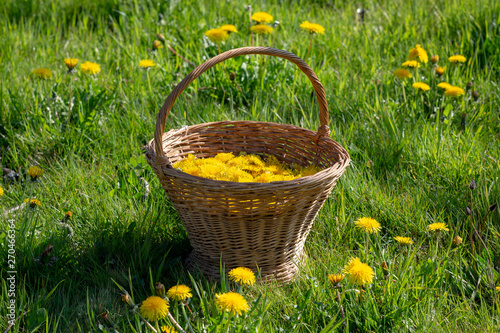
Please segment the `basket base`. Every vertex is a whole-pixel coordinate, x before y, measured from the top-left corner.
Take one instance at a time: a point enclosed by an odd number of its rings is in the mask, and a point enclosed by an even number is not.
[[[256,272],[260,269],[260,276],[263,282],[264,281],[283,283],[291,283],[296,278],[299,271],[299,267],[307,256],[303,249],[293,259],[275,266],[274,269],[270,269],[264,270],[258,267],[257,265],[253,267],[247,267]],[[189,256],[185,260],[185,268],[189,271],[193,273],[200,270],[208,280],[216,281],[220,281],[220,263],[216,265],[214,263],[206,262],[194,249]],[[225,268],[226,277],[230,269],[237,267]]]

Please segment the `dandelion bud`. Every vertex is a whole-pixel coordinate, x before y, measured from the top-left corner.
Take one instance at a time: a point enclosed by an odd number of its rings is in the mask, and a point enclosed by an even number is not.
[[[459,236],[455,236],[453,239],[453,244],[456,246],[460,245],[462,242],[462,238]]]
[[[158,40],[162,42],[163,43],[165,43],[165,38],[163,34],[159,33],[157,33],[157,36]]]
[[[469,185],[470,189],[473,190],[477,187],[475,182],[476,181],[472,180]]]
[[[473,82],[469,81],[466,86],[467,90],[468,90],[472,89],[473,85]]]
[[[492,204],[489,208],[490,211],[492,212],[496,209],[498,205],[496,204]]]
[[[229,76],[231,81],[234,81],[236,77],[236,74],[233,72],[231,72]]]
[[[165,296],[165,287],[162,283],[158,282],[156,283],[155,284],[155,289],[156,295],[161,297],[164,298]]]
[[[244,8],[246,8],[246,10],[251,12],[252,10],[252,6],[250,5],[248,5]]]
[[[338,286],[340,282],[342,282],[345,277],[345,275],[343,274],[332,274],[328,275],[328,278],[335,288],[336,287]]]
[[[162,43],[158,40],[155,40],[153,43],[152,48],[153,50],[157,50],[158,49],[163,48],[163,47]]]
[[[134,305],[129,295],[127,294],[125,294],[121,296],[122,302],[123,302],[128,305],[130,306],[134,306]]]
[[[280,22],[278,21],[274,21],[272,25],[273,28],[277,28],[280,24]]]
[[[105,324],[108,325],[111,323],[110,317],[108,312],[104,312],[100,314],[98,318],[100,319],[98,320]]]
[[[385,261],[381,263],[383,264],[381,265],[383,270],[386,272],[390,271],[389,270],[389,268],[386,262]]]
[[[478,100],[480,95],[479,94],[477,91],[473,91],[472,93],[472,97],[475,98],[473,99],[477,101]]]
[[[439,76],[443,75],[445,71],[445,68],[444,68],[440,66],[438,66],[435,70],[436,74]]]
[[[432,64],[436,64],[439,60],[439,56],[437,55],[433,55],[435,56],[432,56],[430,60]]]
[[[469,207],[467,205],[466,209],[466,213],[469,217],[471,215],[471,211]]]
[[[66,212],[65,217],[65,219],[70,219],[72,217],[73,213],[71,211],[67,211],[69,212]]]

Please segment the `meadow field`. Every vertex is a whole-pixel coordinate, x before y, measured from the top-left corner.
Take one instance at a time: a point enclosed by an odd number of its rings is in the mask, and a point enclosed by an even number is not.
[[[0,154],[3,176],[0,180],[0,249],[1,263],[0,332],[486,332],[500,332],[500,179],[500,2],[492,0],[404,1],[277,0],[273,1],[57,0],[3,0],[0,11]],[[200,272],[188,272],[183,262],[192,250],[185,228],[144,155],[144,146],[153,138],[157,114],[172,89],[198,65],[224,51],[247,46],[267,46],[292,52],[308,62],[325,88],[329,111],[331,137],[347,150],[352,161],[317,216],[305,244],[306,256],[294,281],[286,285],[249,278],[235,282],[233,276],[224,275],[219,281],[207,280]],[[190,84],[176,102],[166,122],[166,130],[221,120],[253,120],[295,125],[316,131],[320,125],[319,108],[311,82],[294,64],[278,57],[247,55],[230,59],[212,68]],[[190,288],[179,298],[163,291],[179,285]],[[237,30],[216,36],[206,32],[230,24]],[[257,19],[251,15],[266,11],[273,19]],[[325,28],[304,29],[305,20]]]

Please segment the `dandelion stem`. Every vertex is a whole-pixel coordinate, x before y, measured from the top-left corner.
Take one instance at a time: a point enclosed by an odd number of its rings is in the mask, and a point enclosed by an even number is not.
[[[170,320],[171,320],[174,325],[179,331],[181,333],[186,333],[176,320],[174,319],[170,312],[167,312],[167,315]]]
[[[337,297],[339,304],[340,309],[342,317],[344,321],[344,327],[346,330],[347,326],[345,320],[345,316],[343,307],[341,303],[341,299],[340,294],[338,290],[336,290],[337,292]]]
[[[158,331],[143,317],[141,316],[143,315],[138,314],[139,316],[150,329],[154,331],[152,332],[158,333]]]
[[[473,191],[471,188],[470,192],[471,194],[470,215],[471,229],[470,233],[471,249],[473,254],[475,254],[475,250],[474,243],[473,239],[474,231],[473,214]]]
[[[309,56],[312,46],[313,40],[313,36],[315,35],[311,34],[310,35],[310,41],[307,53],[304,59],[304,63],[305,61],[306,63]]]

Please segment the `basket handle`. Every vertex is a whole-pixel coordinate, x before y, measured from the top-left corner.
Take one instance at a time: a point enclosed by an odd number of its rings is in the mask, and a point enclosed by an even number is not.
[[[318,100],[320,111],[320,121],[321,125],[318,130],[316,141],[321,137],[329,135],[329,115],[325,92],[323,86],[314,72],[303,60],[294,54],[283,50],[267,47],[243,47],[224,52],[208,60],[197,67],[189,74],[175,87],[166,100],[157,116],[156,128],[154,137],[155,141],[155,149],[157,157],[165,157],[162,145],[162,139],[164,132],[167,117],[177,98],[189,84],[205,71],[219,63],[226,60],[240,55],[257,54],[267,55],[280,57],[290,61],[297,65],[302,72],[308,77],[312,84]]]

